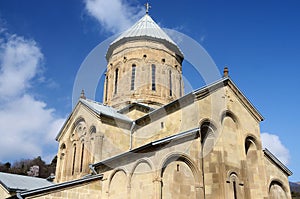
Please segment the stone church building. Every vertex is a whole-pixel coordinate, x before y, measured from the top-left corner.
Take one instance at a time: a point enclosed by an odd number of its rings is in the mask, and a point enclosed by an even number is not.
[[[82,94],[78,102],[56,138],[59,143],[57,165],[55,177],[55,184],[36,189],[19,192],[13,198],[59,199],[63,198],[82,199],[184,199],[291,199],[288,177],[292,174],[270,151],[262,148],[260,133],[260,123],[263,117],[228,76],[228,69],[224,68],[224,76],[217,81],[184,95],[182,71],[183,54],[176,43],[159,27],[147,13],[138,22],[112,42],[107,51],[107,70],[104,85],[103,104],[89,99]]]

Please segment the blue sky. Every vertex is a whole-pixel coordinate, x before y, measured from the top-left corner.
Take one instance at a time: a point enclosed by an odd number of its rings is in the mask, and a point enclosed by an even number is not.
[[[143,8],[144,1],[107,0],[53,0],[49,1],[31,0],[22,1],[18,0],[1,0],[0,5],[0,131],[3,138],[0,142],[0,162],[12,161],[21,158],[28,158],[40,155],[49,160],[54,156],[57,147],[54,138],[61,125],[72,109],[72,90],[76,74],[81,64],[90,51],[105,39],[123,30],[137,20],[144,13]],[[283,1],[272,0],[258,1],[209,1],[205,0],[195,1],[163,0],[165,1],[150,1],[152,8],[149,15],[162,27],[174,29],[187,35],[199,42],[207,51],[221,71],[225,65],[229,67],[231,77],[238,86],[263,115],[266,119],[261,124],[261,130],[266,146],[282,160],[287,163],[294,174],[290,179],[294,181],[300,181],[299,131],[298,122],[298,116],[300,97],[299,91],[300,81],[299,77],[300,71],[300,20],[300,2],[295,0]],[[194,89],[203,86],[203,82],[192,75],[191,70],[186,67],[183,74],[189,78]],[[97,100],[102,101],[100,90],[97,96]]]

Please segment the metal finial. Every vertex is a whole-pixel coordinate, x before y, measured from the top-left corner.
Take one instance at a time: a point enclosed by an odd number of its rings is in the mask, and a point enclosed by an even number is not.
[[[227,66],[225,66],[224,69],[223,73],[223,77],[228,77],[229,75],[229,70]]]
[[[145,5],[146,10],[146,14],[150,13],[149,12],[149,10],[151,7],[148,1]]]
[[[86,99],[85,94],[83,88],[81,92],[80,98],[85,99]]]

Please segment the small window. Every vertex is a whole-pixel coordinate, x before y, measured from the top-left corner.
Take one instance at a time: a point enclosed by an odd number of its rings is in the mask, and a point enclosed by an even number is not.
[[[106,76],[106,80],[105,89],[105,101],[107,101],[108,95],[107,97],[108,93],[108,82],[109,84],[108,80],[108,76]]]
[[[75,168],[76,154],[76,145],[74,145],[73,150],[73,156],[72,169],[72,175],[74,175]]]
[[[82,143],[81,156],[80,168],[80,172],[84,171],[83,170],[83,166],[84,156],[84,143]]]
[[[170,69],[169,74],[169,95],[172,96],[172,73]]]
[[[155,91],[156,89],[156,81],[155,83],[156,77],[155,78],[156,72],[156,67],[153,63],[151,67],[152,71],[152,90]]]
[[[164,126],[164,122],[161,122],[161,127],[163,130]]]
[[[135,88],[135,81],[136,69],[136,65],[134,64],[133,63],[132,68],[131,83],[131,90],[134,90]]]
[[[180,91],[180,98],[182,95],[182,79],[180,74],[180,77],[179,87]]]
[[[119,69],[116,69],[115,74],[115,85],[114,94],[117,94],[118,85],[118,81]]]

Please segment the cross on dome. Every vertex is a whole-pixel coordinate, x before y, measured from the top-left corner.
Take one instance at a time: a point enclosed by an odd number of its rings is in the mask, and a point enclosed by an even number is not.
[[[151,8],[150,4],[147,2],[145,5],[146,10],[146,14],[150,13],[149,12],[150,7]]]

